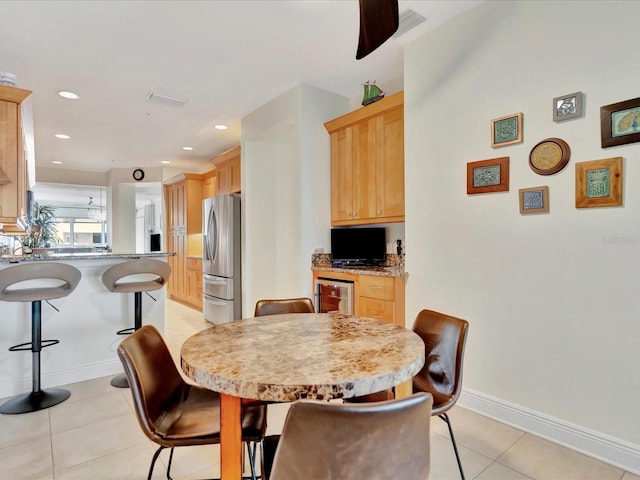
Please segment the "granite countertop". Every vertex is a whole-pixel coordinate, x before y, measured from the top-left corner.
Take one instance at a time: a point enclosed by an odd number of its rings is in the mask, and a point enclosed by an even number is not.
[[[353,397],[384,390],[408,380],[418,373],[425,361],[424,343],[414,332],[388,322],[350,315],[336,314],[286,314],[247,319],[219,325],[202,331],[187,339],[181,350],[182,369],[188,377],[207,388],[233,396],[271,401],[287,402],[302,398],[332,399]]]
[[[101,252],[84,252],[80,253],[36,253],[28,255],[6,255],[0,256],[0,263],[17,263],[39,261],[48,261],[63,260],[67,261],[74,260],[115,259],[128,259],[151,258],[162,258],[176,255],[173,253],[160,252],[146,253],[135,253],[127,254],[123,253]]]
[[[404,266],[371,267],[333,267],[330,265],[319,265],[311,267],[312,271],[329,272],[337,272],[361,275],[365,275],[389,277],[403,277],[408,276],[408,273],[404,271]]]
[[[404,255],[386,254],[386,261],[384,266],[376,267],[356,267],[352,266],[340,267],[333,267],[331,254],[315,253],[312,256],[312,271],[327,272],[335,272],[358,275],[365,275],[389,277],[407,277],[408,275],[404,268]]]

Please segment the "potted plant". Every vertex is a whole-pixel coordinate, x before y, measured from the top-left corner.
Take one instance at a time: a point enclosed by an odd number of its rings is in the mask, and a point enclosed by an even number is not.
[[[60,242],[56,225],[55,209],[47,205],[40,205],[34,201],[31,217],[27,224],[26,236],[22,239],[23,253],[29,253],[36,248],[48,248]]]

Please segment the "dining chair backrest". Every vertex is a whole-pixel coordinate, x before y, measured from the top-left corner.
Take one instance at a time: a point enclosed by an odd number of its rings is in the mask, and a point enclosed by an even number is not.
[[[126,374],[130,381],[131,390],[139,422],[145,434],[152,440],[158,440],[158,436],[163,434],[159,430],[158,422],[165,413],[168,407],[172,405],[180,398],[185,383],[178,371],[167,347],[162,337],[156,328],[150,325],[145,325],[134,334],[124,339],[118,347],[118,354],[122,362]]]
[[[263,299],[256,302],[254,315],[255,317],[269,315],[300,313],[314,313],[314,306],[312,301],[310,298],[303,297],[299,298],[273,299]]]
[[[424,310],[418,313],[412,330],[420,336],[425,344],[426,355],[425,364],[421,370],[413,379],[413,391],[426,392],[433,395],[433,414],[436,415],[447,410],[456,403],[461,391],[462,382],[463,358],[468,329],[468,321],[431,310]]]
[[[304,478],[320,480],[338,480],[362,478],[374,478],[378,480],[395,480],[399,478],[417,480],[427,479],[429,471],[429,432],[432,398],[429,394],[419,393],[402,399],[366,404],[348,404],[303,400],[294,402],[290,407],[275,454],[270,480],[298,480]]]

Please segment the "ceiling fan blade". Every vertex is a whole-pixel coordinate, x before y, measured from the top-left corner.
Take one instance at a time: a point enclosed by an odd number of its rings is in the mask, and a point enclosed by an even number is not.
[[[356,59],[362,59],[380,46],[394,34],[398,28],[399,24],[399,17],[398,0],[359,0],[360,16],[360,27],[359,40]]]

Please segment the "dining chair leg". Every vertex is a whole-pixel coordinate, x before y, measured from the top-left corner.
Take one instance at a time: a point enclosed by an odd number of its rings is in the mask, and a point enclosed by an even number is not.
[[[174,447],[171,447],[169,459],[167,469],[167,480],[172,480],[172,478],[170,475],[170,471],[172,463],[172,459],[174,452]]]
[[[167,447],[161,446],[156,450],[152,459],[152,460],[148,474],[147,480],[151,480],[152,478],[154,467],[157,460],[162,450],[166,448]]]
[[[257,442],[246,442],[248,454],[249,454],[249,459],[251,474],[251,478],[252,480],[256,480],[255,464],[256,454]]]
[[[453,432],[450,420],[446,413],[441,413],[443,414],[437,415],[446,422],[448,427],[453,446],[457,461],[461,477],[462,480],[465,480],[463,469],[460,458],[457,446]]]

